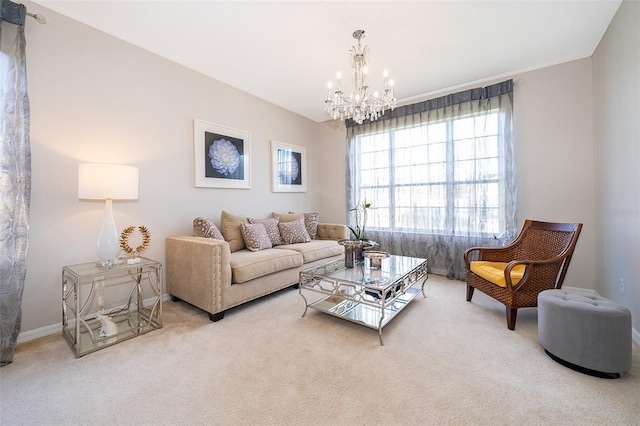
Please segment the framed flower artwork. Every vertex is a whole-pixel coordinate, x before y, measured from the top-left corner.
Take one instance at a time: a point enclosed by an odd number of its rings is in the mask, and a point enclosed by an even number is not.
[[[306,150],[305,147],[283,143],[276,141],[271,141],[272,177],[272,188],[273,192],[307,192]]]
[[[194,161],[195,187],[208,187],[246,189],[251,188],[250,169],[251,143],[251,133],[220,125],[199,120],[194,120]]]

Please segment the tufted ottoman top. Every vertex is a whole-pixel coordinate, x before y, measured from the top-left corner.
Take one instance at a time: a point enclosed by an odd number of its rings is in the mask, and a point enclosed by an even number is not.
[[[618,313],[624,316],[630,315],[630,311],[627,307],[609,299],[594,294],[580,293],[572,292],[560,289],[546,290],[540,293],[538,299],[538,303],[543,300],[547,303],[553,303],[564,307],[568,309],[575,309],[587,311],[598,311],[602,313],[610,312],[612,314]]]

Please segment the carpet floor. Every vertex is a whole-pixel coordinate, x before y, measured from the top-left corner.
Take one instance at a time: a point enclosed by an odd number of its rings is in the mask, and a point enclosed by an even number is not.
[[[164,302],[163,328],[77,359],[60,334],[17,345],[13,363],[0,369],[0,424],[5,425],[421,425],[453,424],[508,425],[517,424],[640,425],[640,348],[634,345],[632,367],[622,378],[611,380],[585,375],[562,366],[546,355],[537,338],[537,309],[520,309],[515,331],[507,330],[504,306],[476,290],[472,303],[465,302],[465,283],[431,275],[426,284],[427,299],[420,295],[383,329],[384,347],[379,342],[377,331],[311,310],[303,318],[304,304],[297,290],[287,289],[229,311],[221,322],[212,323],[204,312],[182,302]]]

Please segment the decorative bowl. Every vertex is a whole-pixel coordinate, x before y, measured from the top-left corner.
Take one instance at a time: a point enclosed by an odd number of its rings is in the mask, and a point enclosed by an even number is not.
[[[366,250],[362,253],[364,257],[369,258],[370,263],[370,267],[374,269],[380,269],[382,264],[382,260],[390,257],[390,254],[387,252],[375,250]]]

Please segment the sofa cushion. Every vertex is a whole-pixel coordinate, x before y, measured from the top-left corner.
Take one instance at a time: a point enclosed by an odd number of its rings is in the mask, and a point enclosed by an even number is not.
[[[303,243],[311,241],[311,239],[304,225],[303,219],[294,221],[281,223],[278,224],[279,227],[282,244],[286,244]]]
[[[256,219],[248,218],[249,223],[254,224],[259,223],[263,224],[265,228],[271,242],[272,246],[280,245],[282,243],[278,226],[279,220],[278,218]]]
[[[295,251],[301,254],[305,264],[321,259],[343,254],[344,252],[344,247],[340,245],[335,241],[331,240],[312,240],[311,242],[305,243],[292,244],[275,247],[274,250],[278,250],[283,249],[287,251]]]
[[[303,213],[304,224],[311,239],[317,239],[317,231],[319,220],[319,213]],[[289,214],[296,214],[293,212],[289,212]]]
[[[215,224],[212,220],[200,217],[196,217],[193,221],[193,228],[195,236],[216,239],[220,240],[224,240],[224,237]]]
[[[247,248],[251,251],[256,251],[271,248],[272,244],[264,225],[260,223],[253,224],[251,223],[241,223],[241,232]]]
[[[303,264],[303,255],[297,251],[291,250],[285,250],[268,249],[255,252],[247,250],[241,250],[231,253],[230,258],[230,263],[232,274],[232,283],[237,284],[241,283],[282,270],[298,267]]]
[[[272,212],[271,216],[274,218],[278,218],[280,223],[287,222],[289,222],[302,219],[303,221],[305,216],[301,213],[288,213],[290,214]]]
[[[241,223],[248,223],[246,217],[231,214],[223,210],[221,213],[221,231],[225,239],[229,244],[230,250],[233,252],[242,249],[246,247],[241,231],[240,226]]]

